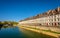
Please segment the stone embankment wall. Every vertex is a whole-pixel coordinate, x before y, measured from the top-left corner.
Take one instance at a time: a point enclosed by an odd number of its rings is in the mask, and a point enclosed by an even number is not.
[[[40,26],[28,25],[23,25],[21,26],[28,27],[39,29],[46,30],[50,30],[56,32],[60,32],[60,27],[56,27],[46,26]]]

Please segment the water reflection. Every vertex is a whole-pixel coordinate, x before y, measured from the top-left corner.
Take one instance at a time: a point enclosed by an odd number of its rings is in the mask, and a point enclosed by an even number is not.
[[[0,30],[3,28],[14,27],[12,24],[0,24]]]
[[[20,28],[16,27],[11,27],[7,28],[1,28],[0,33],[0,38],[56,38],[51,36],[50,36],[39,33],[38,33],[31,31]]]
[[[19,31],[18,27],[11,27],[9,28],[2,28],[0,31],[0,38],[24,38],[24,34],[20,31]]]
[[[35,32],[28,30],[20,28],[23,33],[24,33],[27,38],[57,38],[55,37],[54,37],[47,35],[40,33]]]
[[[3,26],[3,24],[0,24],[0,31]]]

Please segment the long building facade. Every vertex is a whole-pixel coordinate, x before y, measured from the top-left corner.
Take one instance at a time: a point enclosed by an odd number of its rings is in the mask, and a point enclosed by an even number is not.
[[[25,24],[34,25],[47,26],[60,26],[60,8],[58,6],[58,8],[53,10],[49,10],[49,11],[42,14],[37,15],[31,18],[28,18],[19,22],[19,24]]]

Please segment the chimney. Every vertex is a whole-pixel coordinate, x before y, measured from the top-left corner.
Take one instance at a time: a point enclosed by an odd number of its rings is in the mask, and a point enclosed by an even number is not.
[[[50,9],[47,13],[49,14],[51,11]]]
[[[57,8],[58,12],[60,11],[60,7]]]

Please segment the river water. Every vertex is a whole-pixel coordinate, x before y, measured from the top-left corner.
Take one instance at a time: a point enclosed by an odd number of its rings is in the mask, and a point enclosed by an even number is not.
[[[41,34],[27,30],[18,28],[19,27],[13,27],[9,28],[2,28],[0,31],[0,38],[54,38],[56,37],[52,37],[47,35]]]

